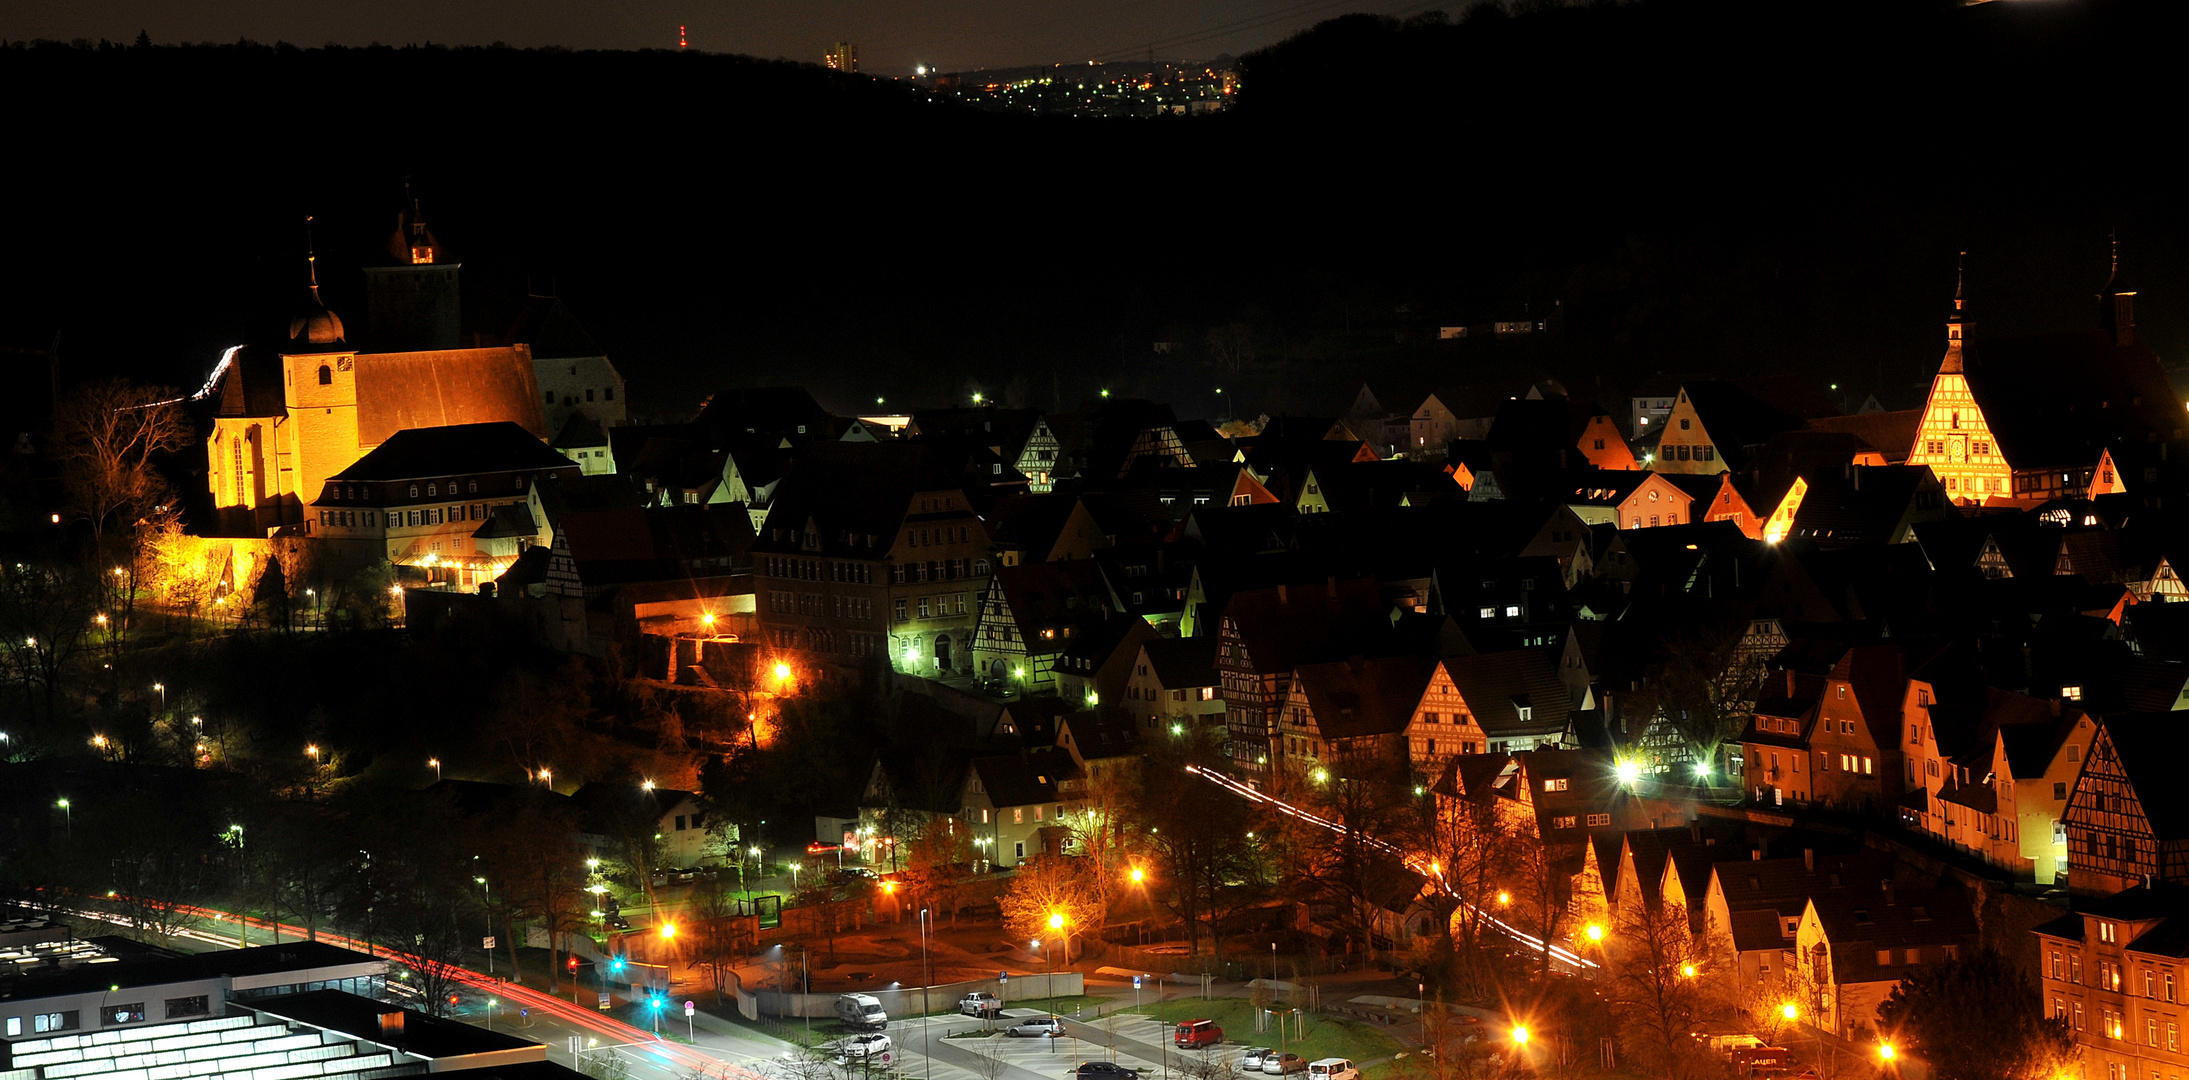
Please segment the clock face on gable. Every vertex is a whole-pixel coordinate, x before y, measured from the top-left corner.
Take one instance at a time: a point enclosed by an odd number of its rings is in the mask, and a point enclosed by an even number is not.
[[[1965,437],[1955,436],[1948,439],[1948,456],[1951,461],[1960,462],[1966,459],[1967,442]]]

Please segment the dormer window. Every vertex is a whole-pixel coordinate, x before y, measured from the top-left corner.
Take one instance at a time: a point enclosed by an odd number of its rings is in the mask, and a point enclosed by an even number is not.
[[[418,485],[414,483],[409,486],[408,496],[412,498],[418,497],[420,493]]]
[[[477,479],[473,478],[467,482],[467,491],[471,493],[476,493],[478,489]]]
[[[428,483],[426,490],[426,496],[431,497],[438,495],[437,487],[434,483]]]

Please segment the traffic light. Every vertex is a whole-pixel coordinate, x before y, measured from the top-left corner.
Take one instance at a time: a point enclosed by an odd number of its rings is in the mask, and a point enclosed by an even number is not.
[[[577,957],[573,956],[567,960],[567,967],[571,972],[575,973],[579,966],[579,961]]]
[[[625,964],[625,957],[621,955],[617,955],[611,959],[611,972],[619,974],[622,972]]]

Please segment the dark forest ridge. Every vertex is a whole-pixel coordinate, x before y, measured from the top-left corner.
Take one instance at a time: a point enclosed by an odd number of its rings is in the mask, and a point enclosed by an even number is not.
[[[1148,377],[1148,345],[1245,325],[1264,373],[1228,379],[1245,397],[1429,361],[1394,336],[1405,321],[1469,321],[1558,300],[1569,315],[1561,366],[1738,371],[1763,362],[1873,383],[1921,380],[1955,251],[1970,250],[1971,292],[1991,331],[2026,331],[2071,322],[2102,278],[2105,234],[2117,226],[2144,282],[2147,334],[2165,356],[2180,353],[2183,219],[2150,163],[2179,93],[2164,84],[2165,9],[2145,3],[1846,4],[1780,7],[1661,0],[1621,5],[1479,9],[1457,22],[1346,17],[1243,59],[1238,108],[1216,117],[1109,122],[976,114],[897,83],[733,55],[429,47],[304,49],[265,45],[0,47],[0,84],[25,104],[15,143],[38,149],[39,170],[16,173],[23,245],[46,260],[0,319],[8,343],[61,341],[70,363],[184,384],[284,303],[300,277],[303,217],[315,214],[330,303],[354,307],[357,268],[411,175],[464,265],[466,293],[484,314],[547,281],[633,375],[633,393],[649,407],[689,406],[666,387],[730,378],[813,380],[834,400],[952,398],[965,382],[1066,381],[1064,397]]]

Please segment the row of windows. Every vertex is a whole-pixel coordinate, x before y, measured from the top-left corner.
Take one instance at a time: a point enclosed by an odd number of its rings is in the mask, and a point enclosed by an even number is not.
[[[873,584],[873,567],[868,563],[783,557],[768,557],[764,561],[766,575],[772,577],[817,581],[826,579],[838,583]]]
[[[957,526],[932,529],[907,530],[906,537],[909,545],[914,547],[929,546],[954,542],[964,543],[968,540],[970,531],[968,526]]]
[[[953,580],[969,577],[987,577],[990,568],[987,559],[962,559],[891,564],[892,584],[905,584],[909,582],[925,582],[931,580]]]
[[[1663,447],[1665,459],[1681,461],[1711,461],[1715,459],[1714,444],[1703,444],[1692,446],[1680,444]],[[1598,449],[1603,449],[1600,439]]]
[[[1415,741],[1415,756],[1417,760],[1433,758],[1438,754],[1437,740],[1433,739]],[[1460,754],[1474,754],[1480,752],[1478,742],[1470,740],[1462,740],[1456,743],[1456,750],[1450,751]]]
[[[555,405],[557,396],[556,391],[552,389],[543,390],[543,403],[547,405]],[[603,401],[615,401],[615,389],[612,385],[600,389]],[[592,403],[595,399],[595,389],[587,388],[584,392],[584,401]],[[562,403],[567,406],[576,404],[575,394],[564,397]]]
[[[1586,826],[1590,828],[1608,826],[1611,822],[1611,814],[1586,814]],[[1577,817],[1572,815],[1553,817],[1553,829],[1570,829],[1576,827]]]
[[[968,610],[966,593],[918,597],[916,603],[917,617],[923,619],[942,616],[966,614]],[[901,622],[908,620],[908,601],[904,597],[893,601],[894,621]]]

